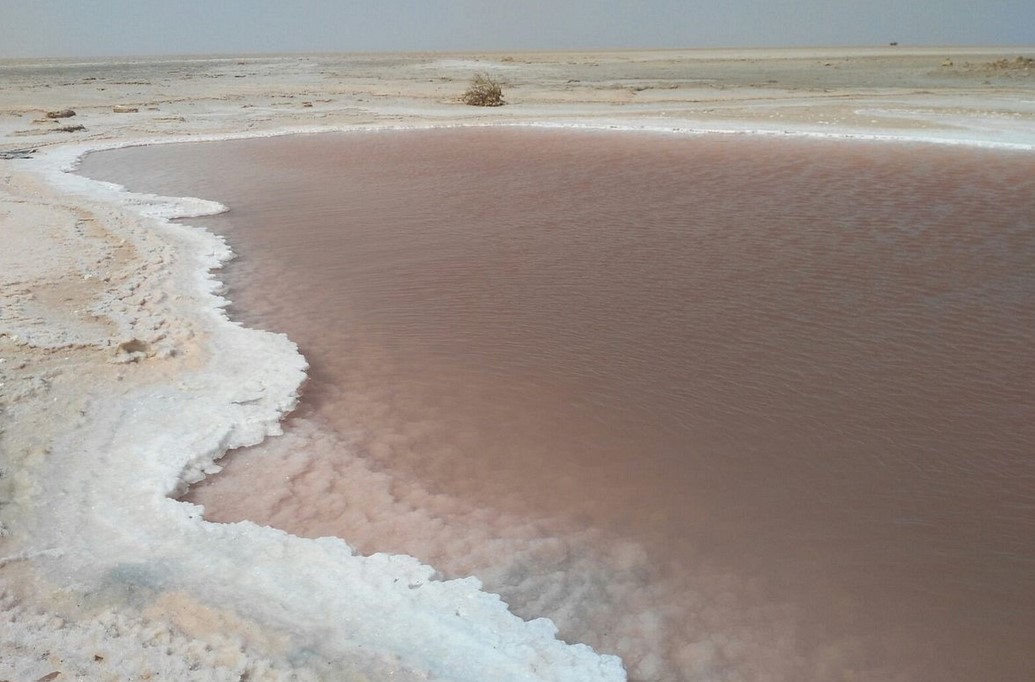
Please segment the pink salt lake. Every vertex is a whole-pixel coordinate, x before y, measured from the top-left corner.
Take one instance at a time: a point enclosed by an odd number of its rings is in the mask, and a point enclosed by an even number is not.
[[[225,471],[189,491],[212,521],[250,520],[306,536],[341,535],[360,552],[407,552],[435,566],[447,577],[475,574],[524,617],[550,616],[565,637],[623,657],[633,680],[1031,680],[1035,669],[1035,164],[1029,154],[918,145],[512,129],[478,129],[323,135],[127,149],[88,156],[81,172],[143,191],[211,198],[232,207],[225,215],[190,221],[226,235],[239,258],[224,271],[235,320],[290,335],[312,364],[311,379],[283,438],[227,456]]]

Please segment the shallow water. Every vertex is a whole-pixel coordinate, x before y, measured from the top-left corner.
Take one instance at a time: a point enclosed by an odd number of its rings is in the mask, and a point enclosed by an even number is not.
[[[290,334],[312,363],[312,378],[285,437],[230,456],[225,471],[190,492],[212,520],[252,519],[307,536],[342,535],[360,550],[413,553],[450,576],[475,573],[524,617],[550,616],[565,636],[623,656],[633,679],[1028,680],[1035,667],[1035,289],[1035,164],[1028,155],[923,146],[510,129],[324,135],[132,149],[90,155],[81,171],[137,190],[201,196],[231,205],[230,213],[203,221],[229,238],[240,259],[225,271],[236,320]]]

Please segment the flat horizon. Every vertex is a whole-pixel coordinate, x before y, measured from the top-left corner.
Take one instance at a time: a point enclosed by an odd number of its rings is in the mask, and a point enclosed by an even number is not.
[[[925,53],[945,50],[970,51],[976,53],[1010,51],[1035,52],[1035,44],[982,43],[935,43],[923,44],[859,43],[850,44],[707,46],[665,47],[626,47],[519,49],[489,48],[485,49],[373,50],[294,50],[262,52],[179,52],[157,53],[106,53],[67,55],[0,56],[0,62],[30,62],[39,61],[72,62],[87,60],[113,61],[117,60],[216,59],[252,58],[257,59],[334,55],[388,55],[411,56],[468,55],[499,55],[606,54],[641,53],[697,53],[782,52],[786,53],[820,51],[840,52],[889,50],[907,54]]]

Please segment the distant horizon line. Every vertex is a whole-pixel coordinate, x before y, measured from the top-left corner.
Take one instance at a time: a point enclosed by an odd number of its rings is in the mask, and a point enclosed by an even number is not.
[[[11,62],[88,60],[110,60],[216,59],[290,57],[333,55],[493,55],[606,53],[671,52],[805,51],[814,50],[846,51],[857,50],[919,51],[942,50],[990,51],[995,52],[1014,50],[1035,51],[1035,44],[917,43],[902,44],[896,41],[885,43],[790,45],[778,45],[651,47],[546,48],[542,49],[525,48],[517,49],[493,48],[489,49],[365,50],[291,50],[260,52],[199,52],[79,54],[61,55],[0,55],[0,61]]]

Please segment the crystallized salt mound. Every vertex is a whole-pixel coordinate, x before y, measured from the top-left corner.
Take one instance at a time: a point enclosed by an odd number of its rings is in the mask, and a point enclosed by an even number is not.
[[[79,679],[118,682],[131,679],[218,680],[306,681],[319,679],[318,672],[268,659],[269,641],[264,653],[246,644],[243,637],[226,629],[247,625],[177,595],[169,595],[157,601],[154,618],[143,617],[133,618],[115,609],[103,609],[88,620],[77,622],[27,607],[12,594],[0,592],[0,679],[26,680]],[[194,637],[185,636],[184,629],[193,631]]]
[[[5,655],[33,641],[38,662],[67,658],[66,675],[108,662],[115,630],[143,643],[151,627],[165,643],[157,656],[134,667],[185,678],[176,666],[208,668],[212,679],[260,671],[255,656],[268,656],[263,675],[272,680],[289,670],[356,671],[356,677],[467,680],[625,680],[620,659],[559,641],[550,620],[522,621],[498,597],[482,591],[476,579],[437,581],[435,570],[406,555],[358,556],[339,538],[303,539],[250,523],[222,525],[202,521],[201,509],[169,498],[219,466],[213,463],[229,449],[254,444],[280,431],[279,419],[294,407],[307,363],[285,336],[245,328],[227,320],[219,283],[208,274],[231,256],[223,241],[204,231],[169,223],[169,218],[224,210],[213,202],[131,195],[114,186],[63,173],[85,149],[65,148],[21,165],[61,191],[62,209],[78,215],[72,230],[92,222],[109,248],[86,254],[70,267],[89,293],[89,304],[68,320],[50,320],[47,335],[12,338],[17,353],[46,353],[52,367],[38,385],[28,384],[12,416],[24,426],[10,441],[12,477],[4,483],[2,564],[30,567],[34,593],[63,604],[61,622],[8,602],[4,612],[12,633]],[[227,614],[225,640],[209,641],[206,655],[187,653],[190,628],[165,628],[176,611],[175,603],[190,603],[180,617],[211,611]],[[49,291],[67,277],[68,266],[22,276],[20,286]],[[43,662],[19,669],[19,677],[53,673]],[[79,318],[96,321],[82,328]],[[118,251],[126,243],[135,254]],[[32,409],[45,401],[50,410]]]

